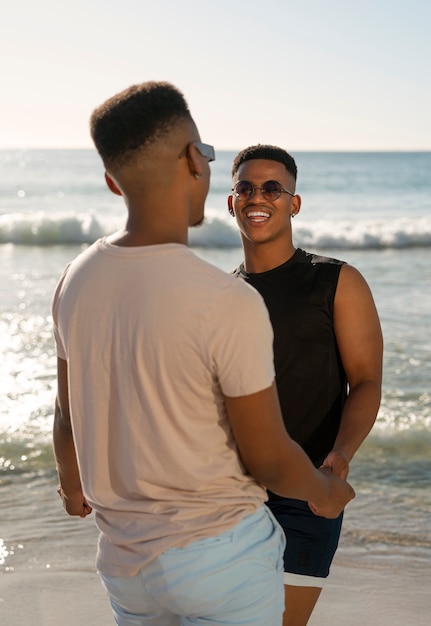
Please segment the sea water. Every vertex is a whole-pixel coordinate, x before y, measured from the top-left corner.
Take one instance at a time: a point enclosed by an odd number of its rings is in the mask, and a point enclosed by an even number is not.
[[[401,566],[405,558],[428,571],[431,554],[431,333],[431,153],[299,153],[294,154],[299,170],[297,191],[302,197],[302,210],[293,223],[295,245],[348,261],[362,272],[372,289],[381,320],[385,342],[383,398],[376,425],[351,464],[350,479],[358,495],[346,510],[338,558],[379,561],[389,557]],[[122,227],[126,213],[121,199],[107,191],[99,158],[93,150],[59,151],[0,151],[0,573],[48,568],[93,569],[97,532],[91,519],[68,518],[56,493],[56,479],[51,444],[51,435],[55,387],[56,361],[50,315],[50,299],[63,267],[96,238]],[[231,189],[230,170],[234,153],[220,152],[211,167],[212,177],[204,225],[190,231],[190,244],[198,255],[229,272],[243,259],[234,220],[227,213],[226,198]]]

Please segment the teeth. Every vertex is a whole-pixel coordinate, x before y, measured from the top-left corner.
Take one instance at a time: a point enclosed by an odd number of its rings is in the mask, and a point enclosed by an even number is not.
[[[247,217],[258,217],[269,218],[270,216],[270,214],[266,212],[260,211],[251,211],[247,213]]]

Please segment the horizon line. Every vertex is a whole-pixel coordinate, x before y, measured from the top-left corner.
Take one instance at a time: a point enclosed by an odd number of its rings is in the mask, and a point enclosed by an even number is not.
[[[333,153],[403,153],[426,153],[431,152],[431,147],[427,148],[343,148],[289,148],[289,152],[310,152]],[[34,146],[30,147],[20,146],[8,146],[4,147],[0,146],[0,151],[10,151],[51,150],[84,151],[84,150],[97,152],[96,148],[91,146],[84,146],[80,147],[74,146]],[[244,148],[216,148],[216,151],[223,152],[239,152]]]

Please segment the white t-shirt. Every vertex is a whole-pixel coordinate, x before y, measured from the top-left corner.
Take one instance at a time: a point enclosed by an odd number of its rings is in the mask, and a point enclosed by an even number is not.
[[[100,535],[96,567],[107,575],[132,575],[167,548],[184,546],[198,539],[218,534],[237,524],[246,514],[254,512],[266,499],[266,492],[246,473],[240,461],[223,403],[223,395],[234,397],[248,395],[270,387],[274,378],[271,323],[261,296],[247,284],[201,260],[185,245],[169,244],[139,247],[118,247],[102,238],[75,259],[66,269],[55,291],[52,308],[58,356],[68,362],[71,419],[84,493],[95,512]]]

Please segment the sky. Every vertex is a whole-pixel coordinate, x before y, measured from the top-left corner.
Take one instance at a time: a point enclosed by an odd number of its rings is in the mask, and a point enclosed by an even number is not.
[[[151,80],[167,80],[182,90],[203,140],[221,150],[237,150],[255,143],[272,143],[289,150],[431,150],[431,3],[427,0],[213,0],[35,0],[6,0],[3,4],[0,26],[0,149],[61,148],[92,148],[87,122],[94,108],[129,85]]]

